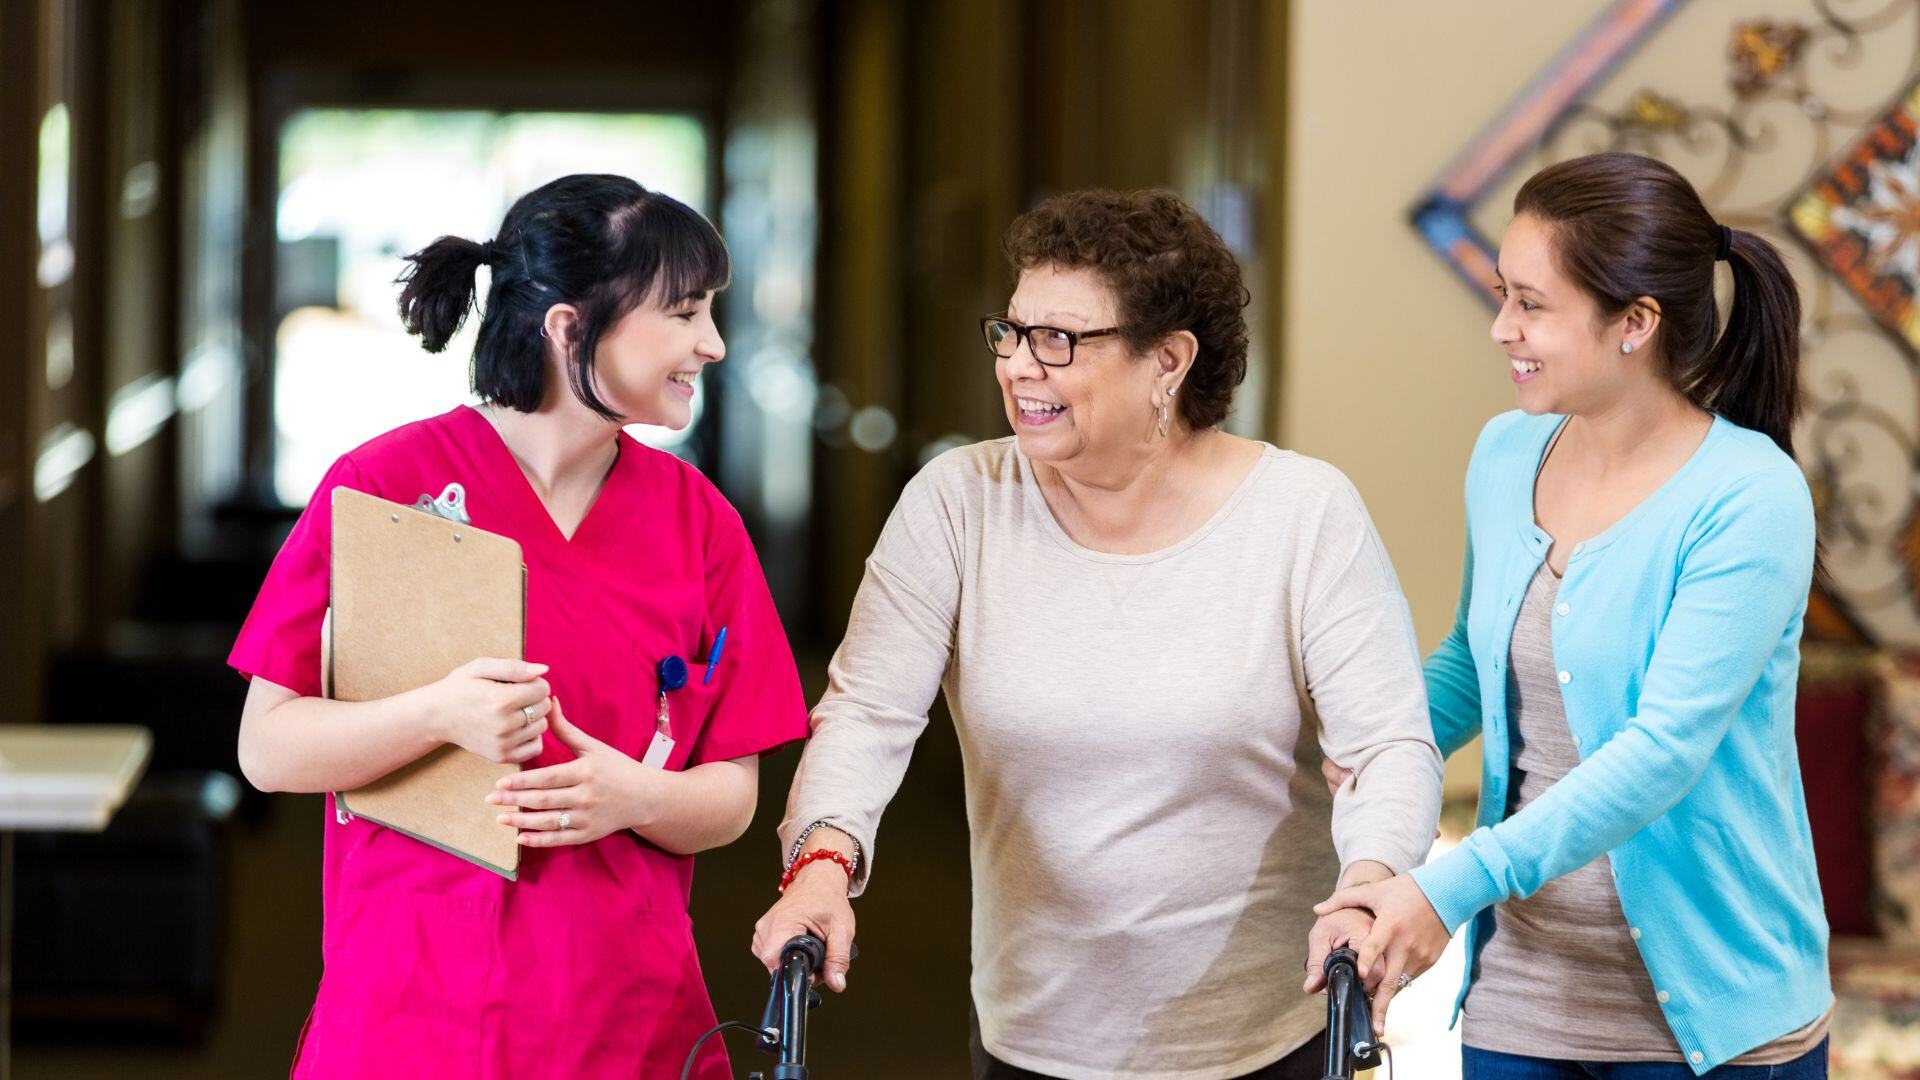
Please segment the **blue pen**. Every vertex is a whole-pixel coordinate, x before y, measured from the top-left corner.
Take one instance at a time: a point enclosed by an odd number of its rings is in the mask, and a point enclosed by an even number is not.
[[[718,631],[710,655],[703,679],[703,685],[709,684],[722,654],[727,635],[727,629],[724,625]]]

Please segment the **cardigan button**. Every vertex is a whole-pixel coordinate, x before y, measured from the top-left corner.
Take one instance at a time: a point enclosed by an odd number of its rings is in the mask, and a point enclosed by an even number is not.
[[[1565,603],[1560,603],[1556,609],[1556,614],[1562,617],[1568,616],[1571,610],[1569,605]]]
[[[1637,941],[1641,939],[1642,933],[1640,929],[1635,927],[1630,929],[1630,935],[1633,940]]]
[[[1704,1055],[1698,1051],[1694,1051],[1689,1056],[1690,1062],[1697,1065],[1702,1063],[1704,1059]]]
[[[1656,991],[1657,1001],[1662,1004],[1668,1003],[1669,999],[1669,994],[1665,991]]]
[[[1558,673],[1558,681],[1564,685],[1570,683],[1571,679],[1571,674],[1565,670]]]

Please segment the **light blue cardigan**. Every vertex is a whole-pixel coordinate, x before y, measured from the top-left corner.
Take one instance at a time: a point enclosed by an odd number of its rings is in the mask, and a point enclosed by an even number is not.
[[[1494,928],[1491,908],[1609,853],[1621,904],[1679,1047],[1697,1074],[1817,1019],[1831,1004],[1825,924],[1795,747],[1794,711],[1799,643],[1815,553],[1815,524],[1809,491],[1799,467],[1766,436],[1717,417],[1697,452],[1667,483],[1605,532],[1572,548],[1553,614],[1553,654],[1580,764],[1520,812],[1507,819],[1510,737],[1506,690],[1509,644],[1519,605],[1552,541],[1533,518],[1533,479],[1560,417],[1512,412],[1491,420],[1475,445],[1466,480],[1468,539],[1462,592],[1453,631],[1424,665],[1436,742],[1449,755],[1482,733],[1485,752],[1477,827],[1461,846],[1411,873],[1450,931],[1467,922],[1470,959]],[[1471,958],[1454,1014],[1474,976]]]

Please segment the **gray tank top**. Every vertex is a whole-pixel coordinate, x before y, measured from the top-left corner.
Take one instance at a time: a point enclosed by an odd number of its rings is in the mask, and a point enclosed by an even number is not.
[[[1530,1056],[1598,1062],[1684,1060],[1660,1007],[1660,996],[1638,952],[1637,931],[1626,922],[1612,878],[1610,859],[1603,854],[1579,869],[1545,884],[1531,897],[1510,899],[1494,907],[1495,930],[1481,952],[1477,974],[1464,1005],[1462,1041],[1473,1048]],[[1511,733],[1508,817],[1535,799],[1580,762],[1563,706],[1553,655],[1552,628],[1559,581],[1544,560],[1529,586],[1513,630],[1507,689]],[[1827,1033],[1827,1015],[1812,1024],[1734,1059],[1730,1064],[1780,1064],[1813,1049]]]

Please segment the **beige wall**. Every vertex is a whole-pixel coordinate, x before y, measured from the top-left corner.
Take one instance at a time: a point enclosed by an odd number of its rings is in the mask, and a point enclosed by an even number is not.
[[[1503,355],[1487,337],[1490,318],[1409,226],[1406,212],[1440,168],[1601,8],[1604,0],[1522,5],[1484,0],[1346,2],[1307,0],[1289,5],[1286,157],[1276,415],[1281,445],[1334,463],[1355,482],[1403,580],[1423,649],[1432,649],[1448,631],[1459,588],[1464,522],[1460,483],[1474,438],[1486,419],[1514,405]],[[1447,789],[1460,797],[1477,790],[1478,744],[1448,762]]]
[[[1460,479],[1474,438],[1486,418],[1513,406],[1504,356],[1487,338],[1489,317],[1409,227],[1406,212],[1434,175],[1605,4],[1599,0],[1518,6],[1489,0],[1347,2],[1307,0],[1291,5],[1284,270],[1281,276],[1281,371],[1276,409],[1283,445],[1335,463],[1360,489],[1402,578],[1423,647],[1431,649],[1446,634],[1458,592],[1463,526]]]

